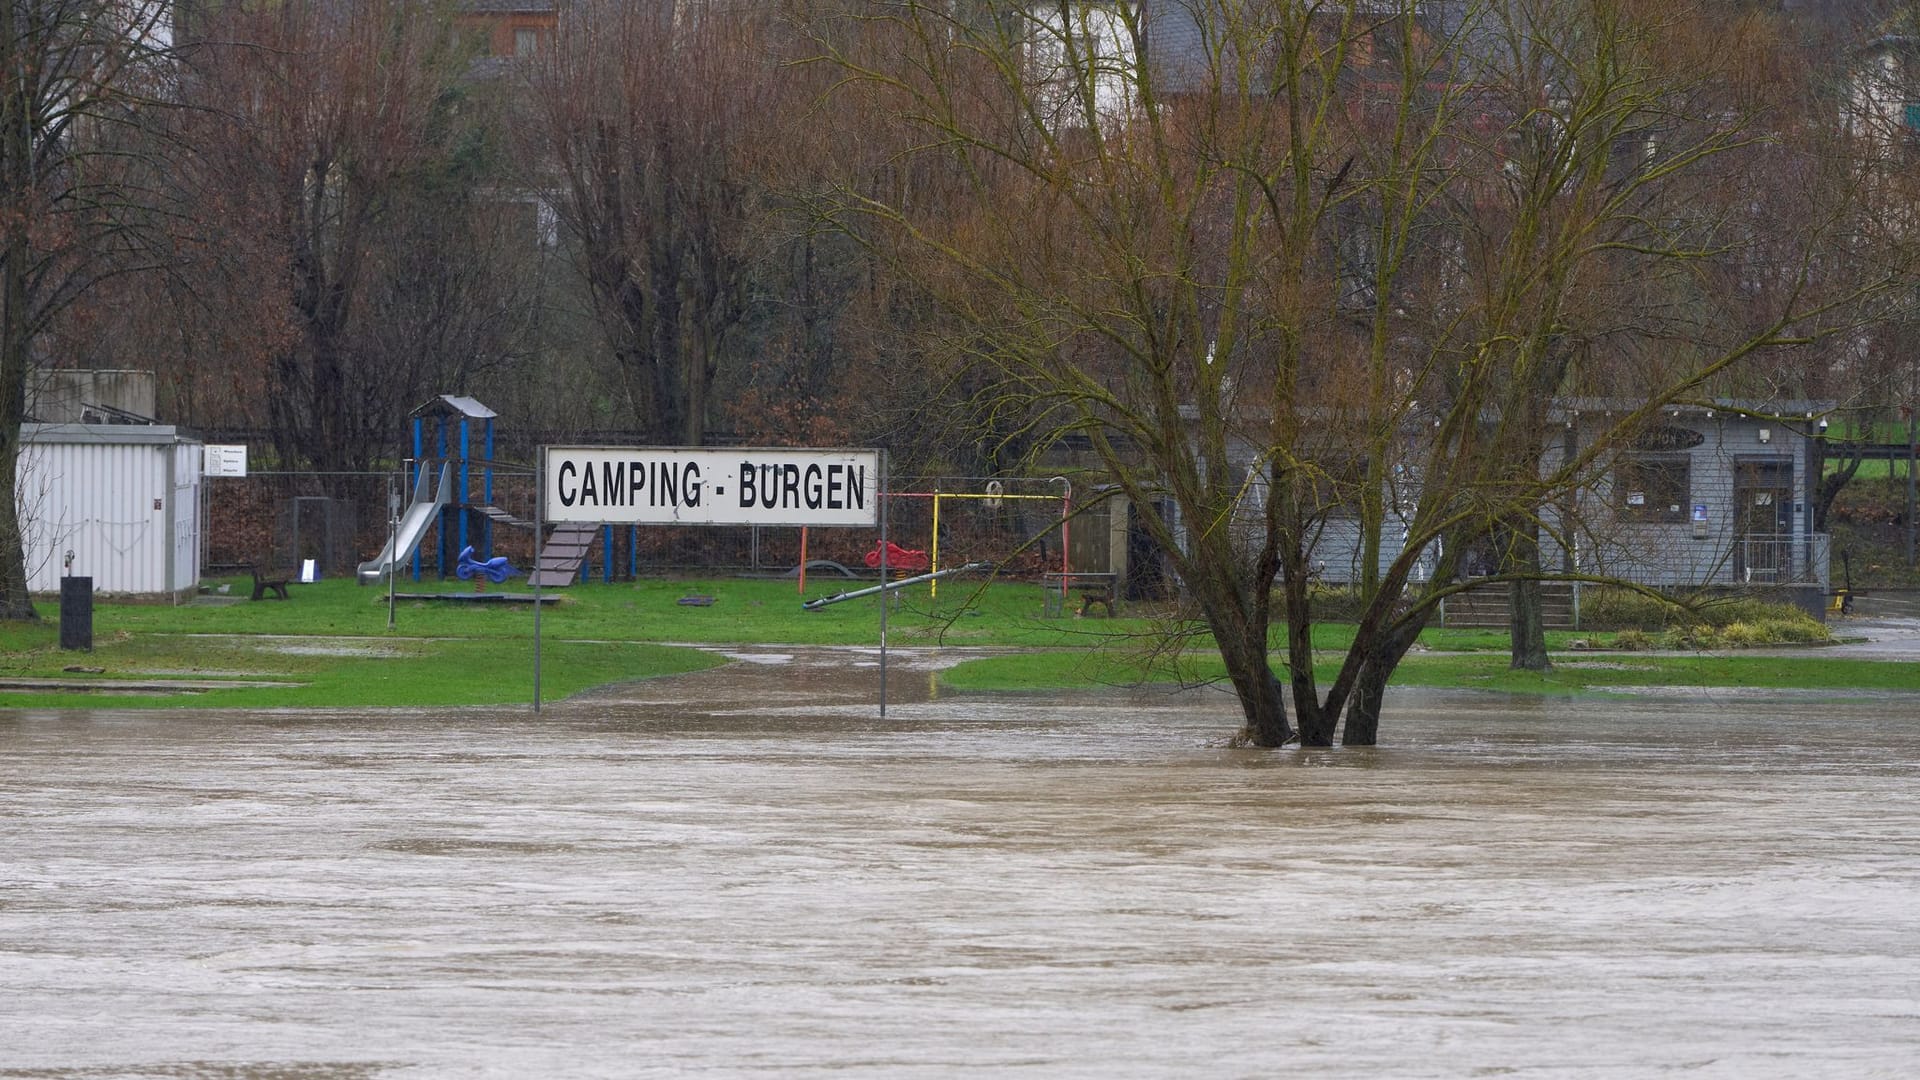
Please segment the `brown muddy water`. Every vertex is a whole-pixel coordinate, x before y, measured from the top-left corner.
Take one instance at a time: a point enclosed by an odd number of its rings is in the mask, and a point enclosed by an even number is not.
[[[1229,750],[1230,706],[1218,693],[928,698],[934,655],[895,665],[896,705],[884,723],[874,716],[871,655],[753,651],[729,668],[572,701],[546,710],[234,715],[0,712],[0,1076],[343,1080],[415,1077],[851,1076],[1906,1077],[1920,1070],[1920,697],[1837,702],[1797,694],[1659,696],[1545,704],[1421,690],[1395,693],[1378,751]]]

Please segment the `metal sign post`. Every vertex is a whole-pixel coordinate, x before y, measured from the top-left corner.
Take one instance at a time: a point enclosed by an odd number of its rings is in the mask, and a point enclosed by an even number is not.
[[[399,496],[394,474],[389,474],[387,480],[387,499],[390,526],[388,552],[394,552],[398,544],[399,515]],[[388,612],[387,627],[390,632],[395,628],[397,595],[396,588],[397,560],[389,562],[387,570],[388,590]]]
[[[879,632],[880,646],[879,669],[879,715],[884,721],[887,708],[888,610],[892,602],[891,594],[883,589],[879,597]],[[885,450],[881,454],[878,507],[880,550],[879,568],[881,585],[885,586],[889,581],[887,495]]]
[[[546,469],[548,461],[548,447],[541,447],[538,456],[539,465],[535,496],[535,518],[533,536],[532,576],[533,590],[533,710],[537,715],[541,708],[541,610],[543,606],[541,592],[540,556],[544,538]]]

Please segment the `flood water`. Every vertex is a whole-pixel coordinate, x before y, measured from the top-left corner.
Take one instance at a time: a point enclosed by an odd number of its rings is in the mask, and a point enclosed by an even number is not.
[[[927,698],[931,655],[897,663],[889,718],[875,717],[870,656],[760,651],[725,669],[526,710],[258,715],[0,712],[0,1076],[274,1079],[468,1076],[1014,1076],[1618,1077],[1911,1076],[1920,1066],[1920,696],[1841,703],[1800,695],[1686,694],[1544,704],[1424,690],[1394,694],[1378,751],[1229,750],[1232,708],[1219,693]]]

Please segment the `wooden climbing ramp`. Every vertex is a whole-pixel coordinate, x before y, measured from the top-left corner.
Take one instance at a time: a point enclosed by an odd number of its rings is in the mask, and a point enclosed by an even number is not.
[[[540,549],[535,566],[528,578],[529,585],[557,588],[571,586],[577,579],[579,570],[596,538],[600,526],[592,523],[563,523],[555,526]]]

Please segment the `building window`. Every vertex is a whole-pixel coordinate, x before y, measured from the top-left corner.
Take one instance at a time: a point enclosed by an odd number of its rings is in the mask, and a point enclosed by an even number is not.
[[[531,28],[515,28],[514,33],[514,44],[513,55],[522,57],[534,55],[539,49],[539,33],[537,29]]]
[[[1690,489],[1690,459],[1685,456],[1635,455],[1621,459],[1614,470],[1614,504],[1624,516],[1645,521],[1682,523],[1686,521]]]

